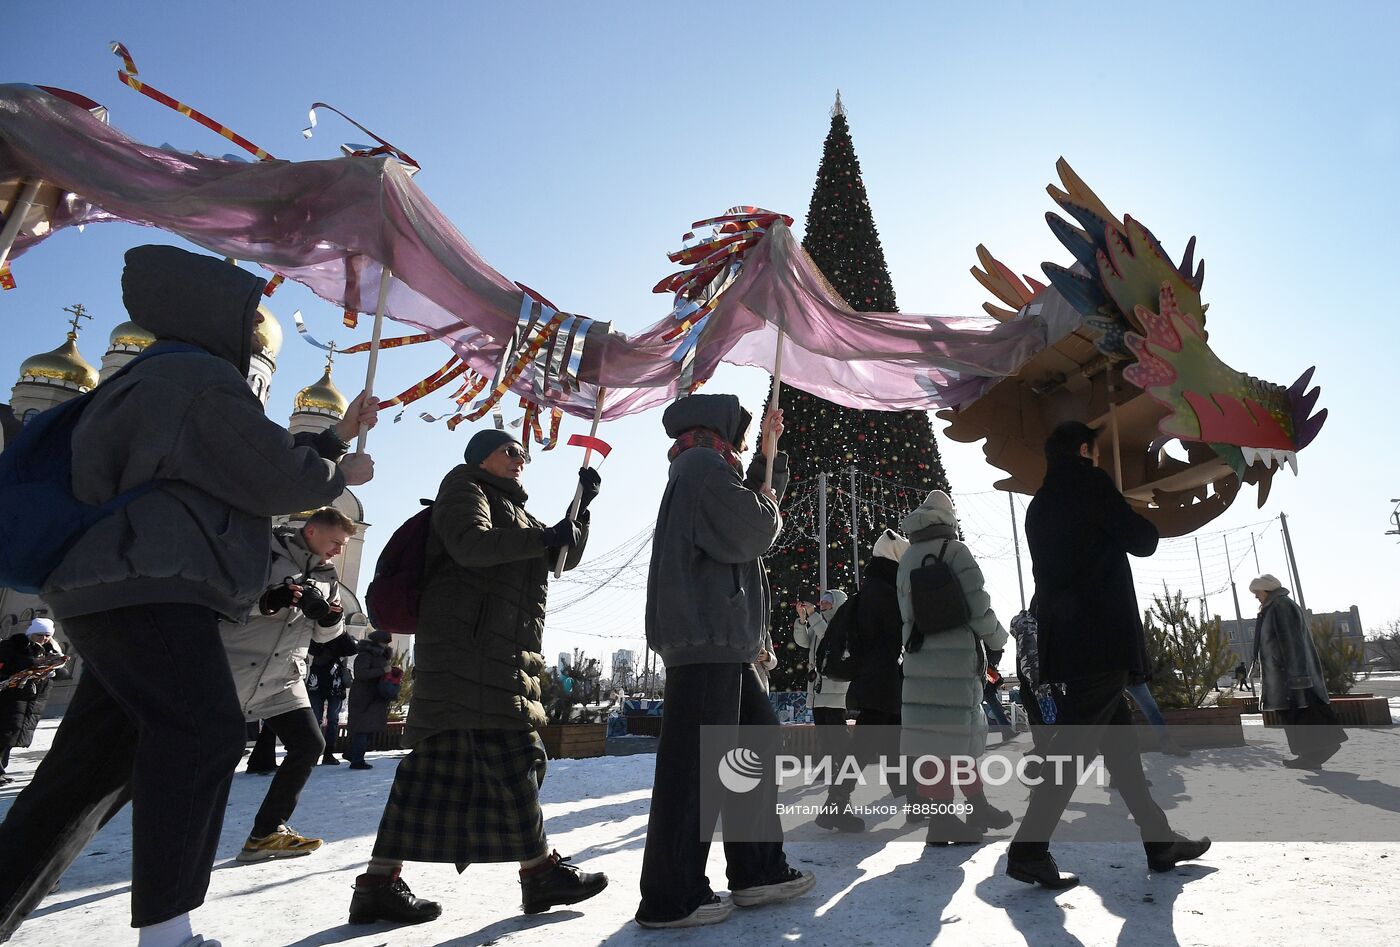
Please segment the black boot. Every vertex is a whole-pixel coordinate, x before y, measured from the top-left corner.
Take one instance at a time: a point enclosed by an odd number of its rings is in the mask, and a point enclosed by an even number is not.
[[[522,887],[522,905],[524,913],[528,915],[539,914],[555,906],[573,904],[589,899],[604,890],[609,883],[606,874],[584,872],[554,851],[542,864],[530,869],[521,869],[520,874],[520,883]]]
[[[822,809],[831,811],[824,811],[815,818],[815,824],[821,828],[850,833],[864,832],[866,826],[865,821],[852,813],[844,811],[850,803],[848,798],[836,798],[828,797],[827,803]]]
[[[964,821],[948,812],[940,812],[930,816],[926,839],[926,845],[932,846],[977,844],[982,840],[983,832],[981,828]]]
[[[979,795],[969,800],[973,810],[966,818],[967,824],[985,831],[995,829],[1003,829],[1011,825],[1013,821],[1013,817],[1008,811],[999,809],[994,806],[986,799],[985,795]]]
[[[1153,872],[1163,872],[1171,870],[1180,862],[1199,858],[1211,847],[1211,841],[1208,836],[1195,840],[1174,833],[1174,839],[1169,842],[1144,842],[1144,848],[1147,855],[1149,867]]]
[[[363,924],[385,921],[402,924],[418,924],[438,918],[443,910],[439,903],[417,898],[397,874],[391,876],[364,874],[357,877],[349,913],[349,924]]]
[[[1006,874],[1013,879],[1028,884],[1038,884],[1051,890],[1062,890],[1074,887],[1080,882],[1078,876],[1073,874],[1061,874],[1055,861],[1047,849],[1036,851],[1020,850],[1014,841],[1008,849]]]

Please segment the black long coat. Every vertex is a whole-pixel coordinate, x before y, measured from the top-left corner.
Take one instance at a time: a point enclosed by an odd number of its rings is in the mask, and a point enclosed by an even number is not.
[[[12,739],[11,747],[26,747],[30,745],[50,693],[51,679],[44,678],[27,682],[21,686],[0,690],[0,740]],[[0,641],[0,682],[16,673],[50,662],[62,656],[62,651],[51,642],[41,647],[21,632]],[[55,677],[66,678],[70,672],[63,668],[55,673]]]
[[[1026,532],[1035,577],[1041,683],[1060,683],[1069,679],[1116,670],[1142,676],[1150,670],[1128,555],[1149,556],[1156,550],[1159,535],[1152,523],[1134,511],[1117,490],[1110,476],[1084,459],[1076,458],[1053,463],[1026,513]]]
[[[901,664],[903,622],[895,583],[899,563],[877,556],[868,564],[856,603],[856,624],[851,652],[858,657],[858,668],[847,692],[847,708],[859,710],[874,710],[894,715],[901,713],[903,674]]]
[[[353,667],[353,679],[349,693],[349,710],[347,724],[349,733],[373,733],[387,728],[390,702],[379,695],[379,681],[389,669],[392,656],[392,647],[372,641],[368,637],[359,641]]]

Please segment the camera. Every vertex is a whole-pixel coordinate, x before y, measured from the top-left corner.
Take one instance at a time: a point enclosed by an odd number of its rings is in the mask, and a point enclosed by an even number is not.
[[[296,583],[301,585],[302,590],[297,606],[308,619],[319,620],[324,618],[331,614],[331,605],[317,586],[303,578],[300,582]]]

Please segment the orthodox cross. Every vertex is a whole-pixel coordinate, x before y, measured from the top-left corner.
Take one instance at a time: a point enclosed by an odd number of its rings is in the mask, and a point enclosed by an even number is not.
[[[69,337],[76,340],[80,327],[80,319],[93,319],[86,311],[84,306],[80,303],[77,303],[69,307],[64,307],[63,311],[72,314]]]

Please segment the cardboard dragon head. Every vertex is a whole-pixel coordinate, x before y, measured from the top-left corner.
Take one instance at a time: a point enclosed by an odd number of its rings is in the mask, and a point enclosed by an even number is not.
[[[1047,212],[1049,227],[1074,258],[1072,265],[1042,264],[1049,285],[1017,276],[979,245],[980,268],[972,274],[1010,310],[989,303],[984,306],[997,319],[1042,318],[1050,329],[1052,343],[974,401],[940,413],[955,441],[984,440],[987,460],[1010,475],[998,487],[1033,494],[1044,475],[1043,438],[1059,421],[1078,420],[1105,428],[1105,464],[1119,478],[1124,494],[1168,536],[1190,533],[1225,511],[1244,483],[1256,484],[1263,505],[1275,471],[1285,462],[1297,470],[1297,454],[1317,436],[1328,412],[1313,413],[1320,389],[1308,389],[1312,367],[1287,388],[1232,369],[1208,346],[1201,290],[1205,264],[1193,262],[1195,237],[1188,243],[1180,264],[1173,263],[1151,231],[1128,215],[1118,220],[1062,159],[1056,164],[1064,188],[1049,186],[1049,194],[1073,221]],[[1165,448],[1179,440],[1186,457],[1172,457]]]

